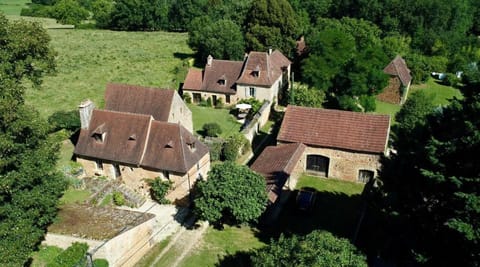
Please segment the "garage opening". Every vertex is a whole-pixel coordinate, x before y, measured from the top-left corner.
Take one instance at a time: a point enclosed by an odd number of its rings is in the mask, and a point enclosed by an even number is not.
[[[307,155],[307,164],[306,168],[308,172],[312,172],[313,174],[322,176],[327,177],[328,177],[329,158],[319,155]]]

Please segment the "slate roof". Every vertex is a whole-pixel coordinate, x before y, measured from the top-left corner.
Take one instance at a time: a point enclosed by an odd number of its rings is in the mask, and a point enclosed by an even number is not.
[[[292,106],[287,107],[277,139],[279,142],[299,142],[307,145],[330,148],[372,153],[384,153],[386,148],[389,134],[390,120],[389,116],[328,109],[322,109]]]
[[[149,115],[152,115],[155,120],[168,121],[168,119],[173,100],[174,95],[177,91],[164,89],[146,87],[134,85],[109,83],[106,87],[105,96],[105,109],[108,110],[125,112]]]
[[[194,69],[190,69],[184,82],[183,89],[198,91],[205,91],[226,94],[236,94],[235,84],[242,70],[243,62],[241,61],[237,61],[219,60],[213,59],[211,65],[206,65],[203,71]],[[225,80],[225,85],[220,84],[219,80]]]
[[[75,154],[91,158],[134,165],[159,170],[165,170],[174,172],[185,173],[204,156],[209,152],[207,147],[193,136],[189,131],[179,124],[153,120],[153,117],[145,115],[105,110],[93,110],[90,124],[88,129],[81,129],[80,136],[74,152]],[[96,141],[93,135],[105,133],[105,137],[103,142]],[[189,148],[192,144],[196,147],[193,149]]]
[[[240,84],[244,84],[270,87],[281,76],[282,72],[282,68],[292,64],[280,51],[276,50],[269,55],[267,52],[256,52],[254,51],[250,52],[245,63],[242,73],[240,77],[236,82]],[[257,76],[253,73],[257,72],[257,70],[259,75]]]
[[[294,143],[290,144],[286,144],[277,146],[267,146],[255,161],[250,168],[254,171],[265,177],[267,184],[268,199],[273,204],[279,196],[286,181],[293,171],[296,165],[305,151],[306,146],[300,143]]]
[[[412,78],[410,74],[410,71],[407,66],[405,61],[401,56],[397,55],[394,60],[393,60],[383,69],[384,73],[395,76],[398,76],[403,86],[406,86],[411,82]]]

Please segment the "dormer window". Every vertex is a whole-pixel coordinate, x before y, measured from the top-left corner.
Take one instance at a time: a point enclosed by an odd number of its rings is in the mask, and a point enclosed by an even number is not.
[[[255,77],[259,77],[260,72],[260,68],[257,64],[256,68],[252,71],[252,76]]]
[[[133,134],[129,136],[128,140],[131,141],[135,141],[137,138],[136,134]]]
[[[173,142],[171,139],[165,146],[165,148],[173,148]]]
[[[195,149],[195,142],[190,142],[188,143],[187,144],[187,145],[191,151],[194,151]]]
[[[92,136],[97,143],[102,143],[105,141],[106,135],[105,123],[97,127],[93,132],[91,136]]]
[[[218,82],[219,85],[224,86],[225,86],[226,82],[226,80],[224,79],[219,79]]]

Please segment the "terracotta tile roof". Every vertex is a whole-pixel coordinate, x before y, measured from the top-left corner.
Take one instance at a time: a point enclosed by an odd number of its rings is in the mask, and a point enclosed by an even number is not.
[[[412,78],[410,74],[410,71],[407,66],[405,61],[402,57],[397,55],[394,60],[393,60],[383,69],[384,73],[395,76],[398,76],[403,86],[406,86],[411,82]]]
[[[187,130],[179,124],[154,121],[153,120],[150,132],[150,136],[143,160],[142,161],[141,165],[145,167],[182,173],[186,172],[204,156],[209,152],[207,146],[199,141]]]
[[[184,89],[193,90],[201,90],[202,86],[203,72],[202,70],[190,68],[188,71],[186,78],[184,82],[183,87]]]
[[[308,145],[348,150],[371,153],[384,153],[387,143],[390,125],[390,117],[387,115],[379,115],[327,109],[321,109],[293,106],[288,106],[278,135],[277,140],[281,142],[299,142]]]
[[[185,128],[179,124],[157,121],[150,116],[145,115],[103,110],[93,110],[89,129],[82,129],[74,153],[85,157],[145,167],[158,170],[164,170],[181,173],[185,173],[204,156],[209,152],[207,147],[199,141]],[[95,135],[105,133],[105,137],[103,142],[96,141]],[[189,148],[192,144],[195,148]]]
[[[240,77],[237,81],[237,83],[242,84],[265,86],[269,87],[279,78],[282,73],[282,68],[292,64],[280,51],[276,50],[270,55],[266,52],[256,52],[254,51],[250,52],[245,63],[242,73]]]
[[[107,85],[105,93],[105,109],[108,110],[134,113],[152,115],[155,120],[166,121],[168,120],[169,115],[173,100],[174,95],[177,91],[173,90],[169,90],[132,85],[124,84],[117,84],[111,83]]]
[[[252,165],[251,169],[265,177],[267,185],[268,198],[273,204],[279,196],[286,181],[293,171],[296,165],[305,151],[306,146],[300,143],[293,143],[291,144],[287,144],[276,146],[267,146]]]
[[[207,64],[203,72],[194,69],[190,69],[184,82],[183,89],[197,91],[202,91],[226,94],[236,94],[235,85],[236,81],[240,75],[242,69],[243,63],[242,61],[233,61],[212,59],[212,63],[209,65]],[[219,81],[223,79],[224,85]]]
[[[89,129],[82,129],[77,143],[75,147],[75,154],[99,159],[126,163],[135,165],[139,165],[140,161],[146,142],[148,130],[152,117],[145,115],[99,110],[94,110],[91,117]],[[102,135],[103,132],[105,134],[103,142],[96,141],[94,134]]]

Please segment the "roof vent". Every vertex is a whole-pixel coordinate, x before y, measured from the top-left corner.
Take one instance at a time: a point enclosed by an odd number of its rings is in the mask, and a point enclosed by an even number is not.
[[[165,146],[165,148],[173,148],[174,147],[173,144],[174,144],[172,140],[170,140]]]

